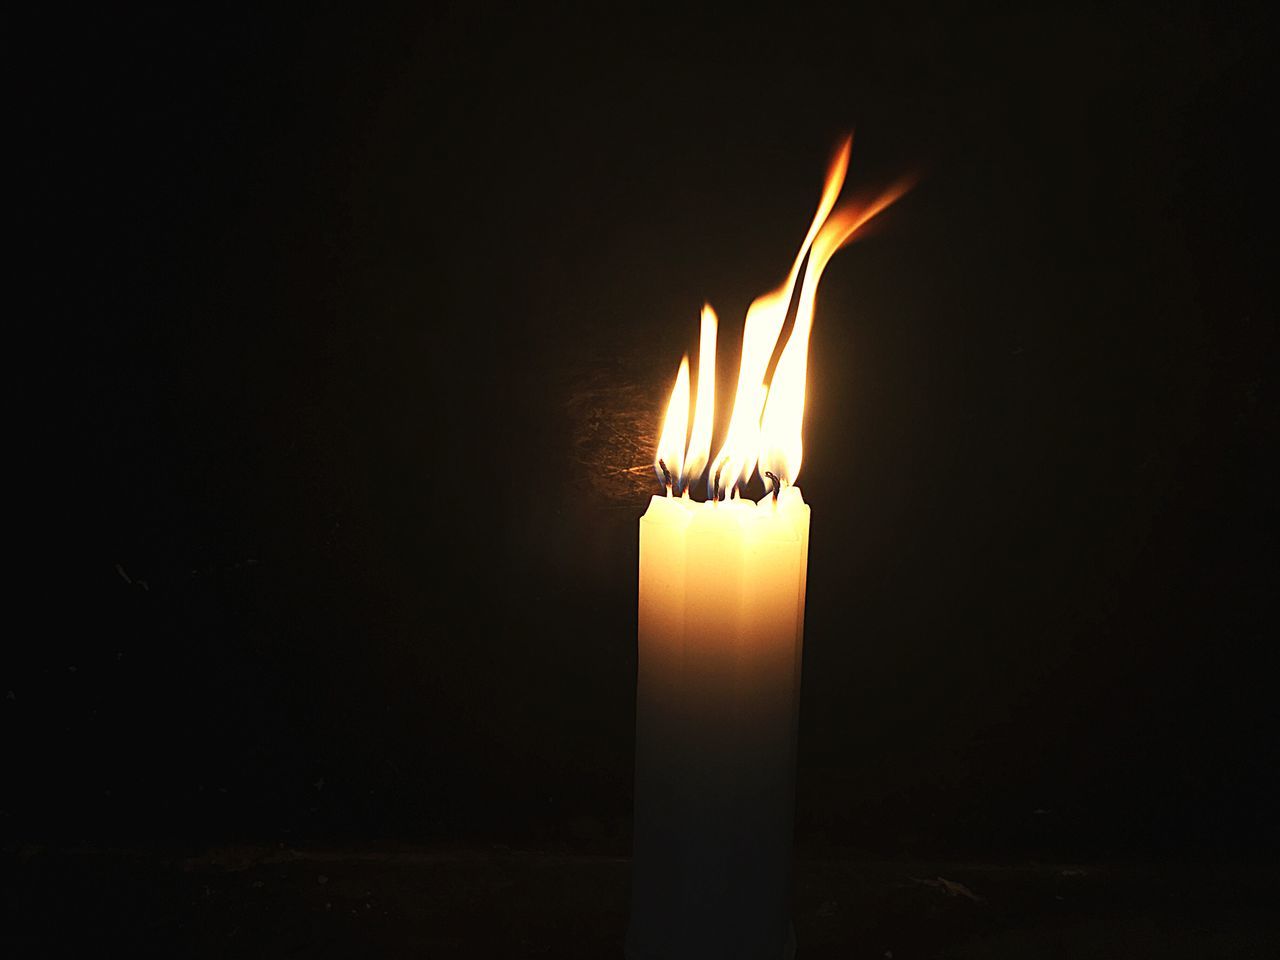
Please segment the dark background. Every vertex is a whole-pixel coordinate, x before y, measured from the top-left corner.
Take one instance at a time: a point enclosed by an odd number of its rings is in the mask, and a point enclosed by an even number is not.
[[[32,437],[14,469],[41,489],[16,501],[15,587],[33,608],[7,639],[0,828],[7,841],[175,845],[448,841],[628,851],[634,686],[636,521],[652,491],[652,436],[681,352],[696,347],[698,308],[708,298],[722,315],[721,383],[733,374],[745,306],[782,277],[810,219],[831,146],[856,127],[850,186],[867,190],[914,171],[920,185],[826,272],[815,325],[803,488],[814,509],[796,825],[800,847],[894,856],[1261,859],[1277,851],[1274,476],[1277,326],[1262,287],[1275,247],[1259,198],[1270,176],[1262,66],[1271,44],[1260,12],[1187,7],[1156,14],[970,6],[958,13],[883,7],[726,20],[674,11],[623,24],[584,15],[421,12],[375,16],[154,13],[59,25],[22,82],[19,191],[32,203],[37,304],[18,324],[50,337],[35,359],[50,361],[11,412]]]

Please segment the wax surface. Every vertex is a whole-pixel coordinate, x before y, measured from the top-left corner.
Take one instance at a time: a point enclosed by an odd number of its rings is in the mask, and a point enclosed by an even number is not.
[[[801,659],[809,510],[797,488],[789,487],[777,500],[698,503],[678,498],[654,497],[640,524],[640,548],[635,829],[632,917],[627,946],[630,957],[781,958],[788,951],[790,870],[796,728]]]

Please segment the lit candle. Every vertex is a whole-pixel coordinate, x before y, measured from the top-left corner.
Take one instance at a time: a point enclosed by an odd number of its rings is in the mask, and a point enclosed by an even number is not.
[[[834,206],[847,172],[850,144],[846,139],[832,161],[816,214],[784,285],[752,302],[745,321],[742,357],[733,411],[721,450],[710,459],[717,320],[709,305],[703,310],[694,417],[689,430],[690,382],[688,359],[682,361],[665,417],[654,465],[665,492],[653,498],[640,524],[636,771],[632,911],[626,951],[633,960],[668,958],[779,960],[795,952],[788,907],[795,759],[810,512],[798,486],[808,343],[818,283],[829,257],[902,192],[898,187],[867,205]],[[798,283],[793,329],[765,382]],[[758,468],[767,490],[758,504],[739,495]],[[689,492],[706,468],[708,500],[694,501]]]

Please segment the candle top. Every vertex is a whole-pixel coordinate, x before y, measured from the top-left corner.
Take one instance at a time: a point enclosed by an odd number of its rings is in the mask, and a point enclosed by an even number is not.
[[[734,498],[722,501],[696,501],[689,497],[654,495],[641,522],[695,527],[710,531],[753,530],[756,536],[791,541],[800,537],[800,523],[807,525],[810,510],[797,486],[789,486],[782,489],[776,501],[770,494],[757,503],[749,498]]]

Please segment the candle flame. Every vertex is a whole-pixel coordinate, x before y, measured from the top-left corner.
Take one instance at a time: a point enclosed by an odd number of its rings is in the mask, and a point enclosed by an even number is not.
[[[757,298],[749,307],[744,324],[743,343],[736,396],[726,439],[715,459],[708,486],[708,496],[717,500],[734,487],[748,481],[756,465],[760,424],[764,400],[764,378],[785,320],[805,257],[835,204],[847,173],[852,137],[846,137],[840,144],[829,165],[819,205],[785,282],[778,288]]]
[[[774,483],[768,478],[771,473],[784,485],[794,483],[798,477],[803,453],[802,431],[809,341],[818,285],[828,262],[835,252],[852,240],[859,229],[906,192],[907,184],[903,182],[895,185],[867,204],[849,204],[835,211],[822,227],[812,245],[800,292],[793,328],[776,366],[770,385],[768,404],[764,410],[760,428],[759,468],[767,490],[772,490]]]
[[[659,481],[667,487],[668,494],[680,491],[683,474],[684,454],[688,423],[689,401],[689,364],[687,355],[682,359],[675,384],[670,397],[654,463]]]
[[[718,318],[710,304],[704,304],[701,316],[701,330],[698,363],[695,416],[684,463],[683,478],[690,486],[700,477],[709,460],[715,413],[715,382]]]
[[[746,313],[738,381],[729,425],[719,452],[709,461],[707,497],[718,500],[731,495],[759,469],[768,489],[774,486],[766,475],[773,474],[783,486],[796,482],[803,454],[802,432],[809,341],[819,281],[831,257],[867,223],[905,193],[909,185],[900,182],[868,203],[848,203],[835,208],[849,165],[851,138],[843,139],[829,163],[818,207],[784,284],[754,300]],[[714,417],[714,380],[717,318],[709,303],[703,309],[698,371],[697,406],[686,455],[685,441],[689,418],[688,356],[684,358],[667,409],[655,463],[660,481],[680,492],[697,480],[708,463]],[[794,298],[797,306],[794,324],[768,384],[764,381]]]

